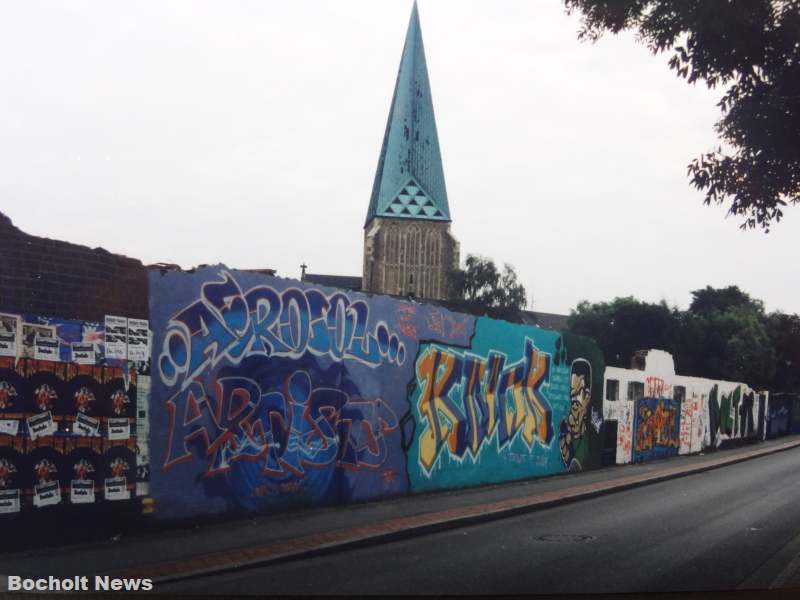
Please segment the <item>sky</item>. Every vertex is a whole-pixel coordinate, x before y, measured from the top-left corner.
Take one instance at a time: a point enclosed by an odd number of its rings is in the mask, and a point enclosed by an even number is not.
[[[411,8],[411,0],[89,1],[52,2],[0,0],[0,197],[0,210],[25,232],[105,249],[149,262],[170,262],[184,267],[222,262],[233,268],[276,268],[280,276],[297,278],[304,261],[313,273],[361,275],[363,226]],[[739,230],[739,218],[726,218],[726,207],[704,207],[702,193],[689,186],[687,163],[717,145],[714,129],[721,91],[688,85],[667,68],[668,55],[654,56],[629,33],[593,43],[578,41],[579,15],[568,15],[557,0],[418,0],[453,225],[463,253],[479,254],[514,266],[536,311],[567,313],[581,300],[597,302],[628,295],[687,308],[695,288],[738,285],[772,310],[800,313],[800,281],[794,267],[800,258],[800,209],[790,209],[769,234]]]

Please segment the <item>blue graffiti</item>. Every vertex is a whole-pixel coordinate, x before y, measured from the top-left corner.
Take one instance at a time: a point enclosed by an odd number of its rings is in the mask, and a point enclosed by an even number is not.
[[[304,477],[308,469],[323,468],[332,465],[346,469],[379,468],[385,461],[388,454],[385,435],[397,429],[400,422],[391,407],[380,398],[369,400],[353,398],[343,390],[327,387],[314,387],[307,372],[298,370],[286,377],[280,391],[264,391],[255,380],[244,377],[219,377],[214,384],[214,394],[209,396],[200,382],[194,381],[167,401],[166,406],[169,418],[167,455],[163,467],[168,469],[193,459],[192,446],[198,443],[208,463],[205,478],[227,472],[237,460],[257,461],[264,477]]]
[[[390,332],[387,324],[381,320],[369,329],[369,307],[365,301],[349,299],[345,293],[337,292],[327,296],[318,290],[291,288],[279,291],[267,285],[256,286],[244,292],[228,271],[221,271],[222,280],[203,283],[200,298],[179,311],[169,320],[158,360],[158,370],[164,383],[170,388],[180,383],[184,390],[193,385],[196,377],[218,365],[224,359],[236,366],[247,356],[258,355],[277,357],[301,358],[307,351],[316,356],[327,356],[336,361],[351,359],[374,368],[384,361],[402,366],[406,356],[405,347],[396,334]]]

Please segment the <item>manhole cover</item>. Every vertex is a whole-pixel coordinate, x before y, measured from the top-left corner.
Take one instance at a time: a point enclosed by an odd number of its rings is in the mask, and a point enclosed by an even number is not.
[[[564,534],[550,534],[548,535],[544,535],[537,538],[538,540],[547,542],[564,543],[574,543],[589,542],[595,540],[596,536],[586,535]]]

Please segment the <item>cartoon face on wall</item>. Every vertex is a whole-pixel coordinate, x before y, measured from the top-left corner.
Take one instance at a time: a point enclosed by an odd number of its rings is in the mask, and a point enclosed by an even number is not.
[[[10,483],[10,479],[13,474],[17,473],[17,469],[14,464],[5,459],[0,459],[0,489],[6,489]]]
[[[54,402],[56,401],[58,397],[56,391],[48,384],[43,384],[36,388],[34,393],[36,405],[41,412],[52,410]]]
[[[54,463],[48,459],[42,459],[35,465],[34,469],[38,485],[50,482],[53,475],[57,474],[57,469]]]
[[[117,478],[124,477],[126,473],[129,469],[129,463],[119,456],[109,463],[109,471],[112,478]]]
[[[75,463],[73,467],[74,472],[76,480],[86,480],[90,479],[90,475],[95,472],[94,466],[86,459],[82,458]]]
[[[91,403],[96,401],[94,394],[86,386],[82,386],[75,392],[74,396],[76,409],[81,413],[87,414],[91,409]]]
[[[14,400],[18,395],[16,390],[13,385],[12,385],[6,381],[0,381],[0,410],[6,410],[12,408],[14,404]]]
[[[584,435],[587,425],[588,411],[591,401],[592,374],[590,363],[584,359],[577,359],[572,362],[570,380],[570,409],[565,419],[561,421],[559,432],[559,445],[563,462],[569,471],[580,471],[582,467],[581,463],[575,457],[575,448],[578,442]]]
[[[115,415],[119,415],[123,414],[126,410],[126,406],[130,404],[130,400],[128,396],[122,389],[115,391],[111,398],[112,411]]]

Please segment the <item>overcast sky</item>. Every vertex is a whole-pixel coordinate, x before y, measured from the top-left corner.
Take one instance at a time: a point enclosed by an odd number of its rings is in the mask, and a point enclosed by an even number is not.
[[[25,232],[103,248],[150,262],[175,262],[183,267],[220,262],[239,268],[276,268],[282,277],[298,277],[302,261],[315,273],[361,275],[363,225],[411,7],[411,0],[109,1],[48,2],[0,0],[0,208]],[[666,68],[667,56],[654,57],[630,35],[608,37],[595,44],[578,42],[579,17],[566,15],[560,0],[420,0],[419,6],[455,235],[463,253],[478,253],[514,265],[538,311],[567,312],[583,299],[598,301],[626,295],[688,307],[693,288],[736,284],[774,309],[800,313],[800,280],[795,269],[800,255],[800,209],[791,209],[770,234],[743,232],[722,207],[703,207],[701,194],[689,186],[685,165],[716,143],[713,129],[720,92],[687,85]]]

